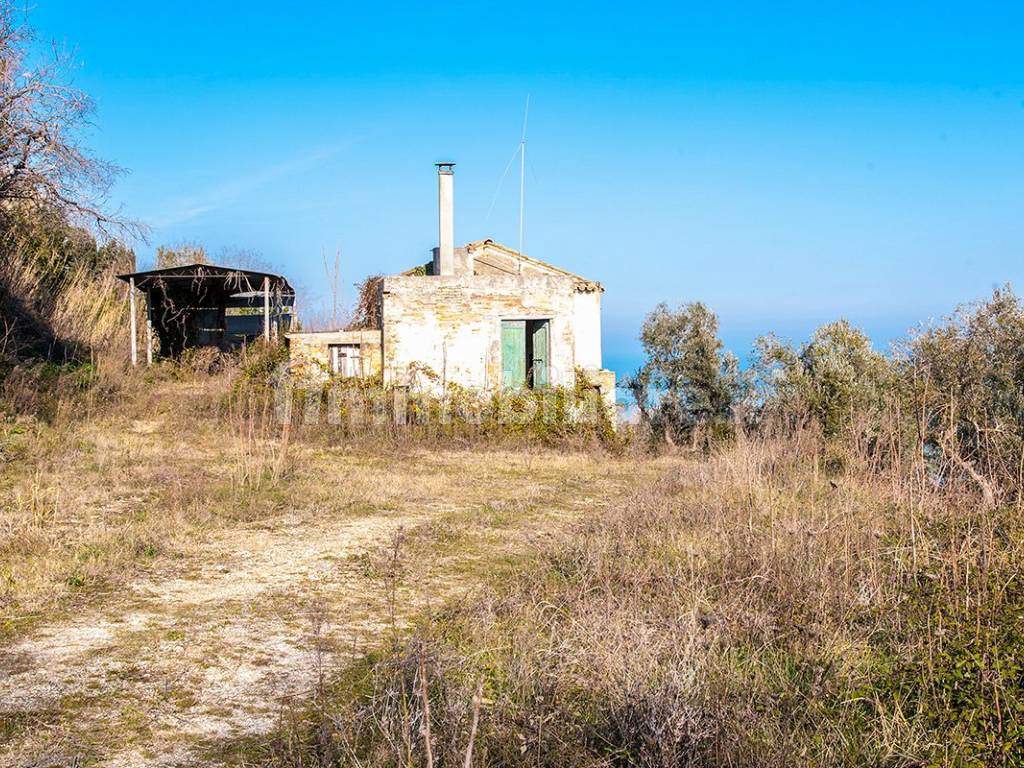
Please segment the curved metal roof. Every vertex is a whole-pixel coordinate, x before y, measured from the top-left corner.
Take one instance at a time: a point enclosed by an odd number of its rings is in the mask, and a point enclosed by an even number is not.
[[[157,282],[180,279],[195,280],[211,280],[222,281],[226,284],[231,283],[240,290],[260,290],[263,278],[270,278],[275,290],[279,289],[285,293],[294,294],[294,290],[285,277],[268,272],[209,264],[198,264],[193,264],[121,274],[118,279],[128,282],[134,277],[136,288],[144,289]]]

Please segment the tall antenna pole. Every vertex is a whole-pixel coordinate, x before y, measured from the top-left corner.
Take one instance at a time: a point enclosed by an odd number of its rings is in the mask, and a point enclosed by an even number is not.
[[[521,255],[523,252],[524,226],[525,196],[525,168],[526,146],[526,133],[529,109],[530,96],[528,93],[527,97],[520,146],[520,199],[519,222],[519,241],[518,250]]]

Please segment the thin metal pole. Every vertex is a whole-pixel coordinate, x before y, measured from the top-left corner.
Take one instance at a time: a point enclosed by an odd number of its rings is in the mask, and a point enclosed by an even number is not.
[[[264,301],[264,336],[266,341],[270,342],[270,315],[269,292],[269,277],[264,277],[263,285]]]
[[[131,363],[133,367],[137,366],[138,357],[137,350],[137,331],[136,308],[136,295],[135,280],[133,276],[129,281],[130,289],[130,323],[131,345]]]
[[[147,366],[151,366],[153,361],[153,336],[151,291],[147,291],[146,295],[147,315],[146,322]]]
[[[520,195],[519,226],[519,240],[518,253],[523,254],[525,197],[525,166],[526,144],[526,134],[529,110],[529,104],[530,98],[528,93],[525,107],[523,127],[520,146]],[[521,262],[518,269],[521,273]]]
[[[525,140],[521,141],[520,152],[521,165],[520,172],[520,199],[519,222],[519,230],[518,251],[521,255],[523,251],[524,208],[525,202],[525,161],[526,147]]]

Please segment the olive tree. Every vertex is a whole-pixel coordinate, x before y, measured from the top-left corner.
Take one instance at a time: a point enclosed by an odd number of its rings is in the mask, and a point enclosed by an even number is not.
[[[922,455],[939,460],[938,471],[946,478],[962,477],[979,487],[988,505],[1005,498],[1021,501],[1024,484],[1024,308],[1019,297],[1008,287],[995,290],[989,299],[960,307],[951,317],[915,332],[902,350],[901,363],[910,401],[907,417],[916,423]]]
[[[831,438],[843,434],[859,416],[862,423],[878,413],[895,382],[893,368],[888,358],[874,349],[870,339],[844,319],[824,325],[816,330],[811,339],[798,349],[772,335],[763,336],[755,341],[753,360],[756,384],[764,412],[768,416],[792,421],[807,417],[817,422],[825,436]]]
[[[662,302],[645,318],[640,337],[647,359],[639,371],[626,381],[626,387],[632,392],[643,419],[659,434],[671,441],[680,438],[693,440],[700,433],[708,439],[731,434],[734,410],[748,392],[748,380],[740,370],[737,358],[726,350],[718,334],[718,317],[700,302],[683,305],[673,310]]]

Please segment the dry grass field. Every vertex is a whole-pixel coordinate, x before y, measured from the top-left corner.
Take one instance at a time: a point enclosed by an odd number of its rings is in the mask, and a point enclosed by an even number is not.
[[[0,480],[0,764],[15,766],[237,765],[288,768],[303,766],[836,766],[1012,766],[1024,759],[1024,522],[1019,504],[986,504],[974,490],[879,466],[853,443],[825,442],[815,430],[738,435],[705,454],[677,448],[652,453],[641,439],[616,450],[566,441],[547,447],[521,437],[467,441],[282,428],[224,399],[233,376],[176,373],[121,384],[112,402],[97,388],[44,419],[13,416],[3,423]]]
[[[245,419],[217,417],[211,407],[218,382],[162,382],[88,418],[67,418],[56,425],[24,419],[3,426],[0,486],[0,643],[0,765],[151,765],[202,760],[219,744],[272,731],[285,705],[308,692],[320,676],[381,645],[384,637],[498,572],[572,523],[624,498],[636,484],[663,471],[659,462],[529,447],[464,449],[423,446],[341,445],[270,437]]]

